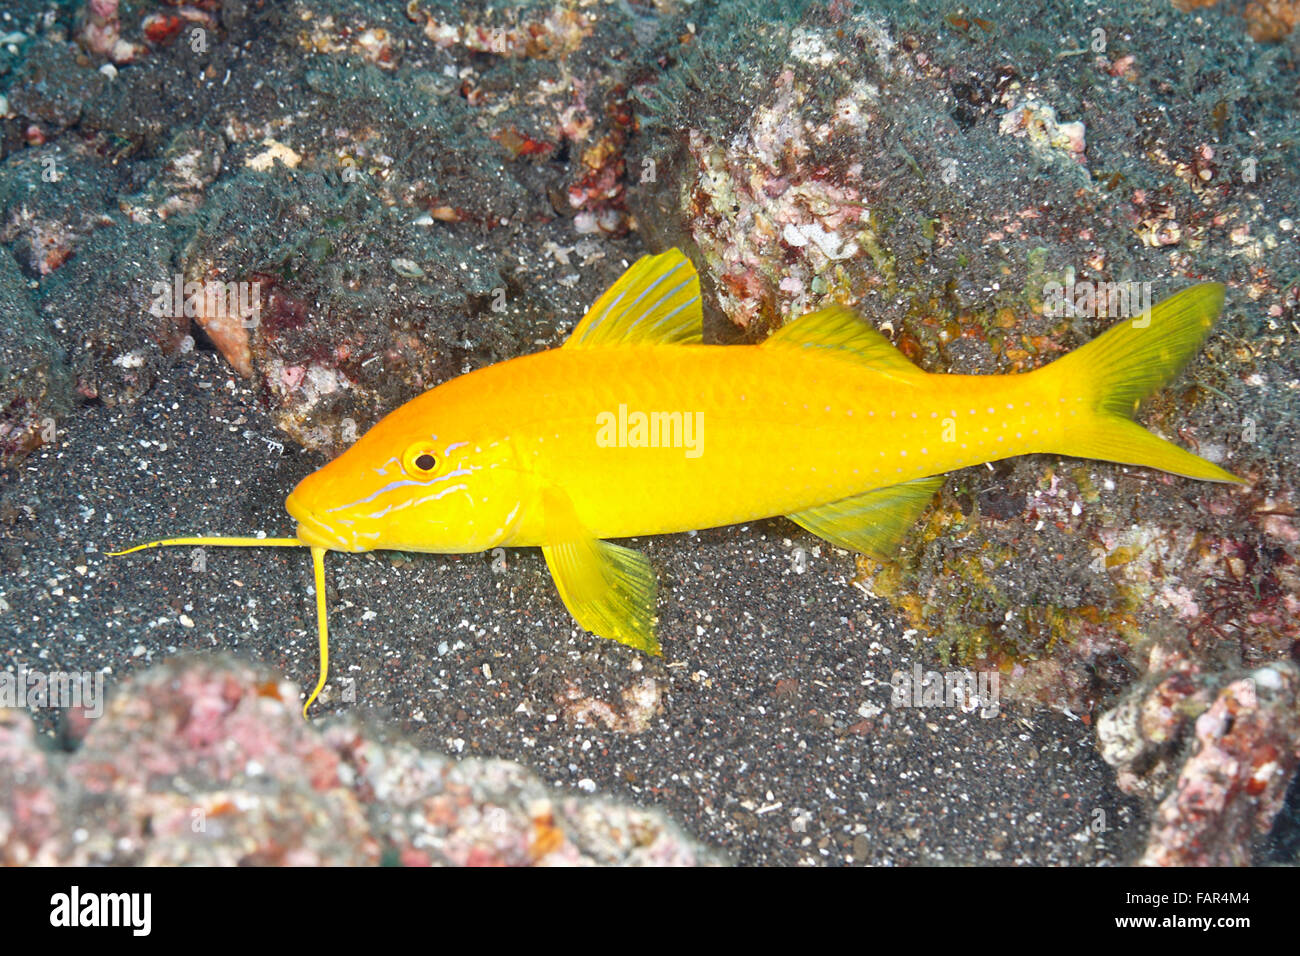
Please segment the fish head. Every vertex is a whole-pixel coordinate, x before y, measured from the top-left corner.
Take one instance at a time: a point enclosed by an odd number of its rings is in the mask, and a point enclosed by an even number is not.
[[[521,512],[522,484],[509,440],[493,432],[473,416],[455,413],[454,406],[440,410],[435,389],[386,416],[339,457],[302,480],[286,500],[286,510],[298,523],[297,537],[305,542],[334,550],[356,552],[380,549],[442,553],[468,553],[487,550],[509,539]]]

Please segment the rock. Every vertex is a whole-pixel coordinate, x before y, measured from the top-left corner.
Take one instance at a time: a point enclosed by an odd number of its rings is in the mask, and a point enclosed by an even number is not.
[[[58,129],[67,128],[77,124],[86,103],[98,95],[108,81],[93,65],[79,63],[75,46],[64,41],[55,33],[34,43],[26,50],[23,62],[17,71],[7,94],[11,108],[24,118]]]
[[[13,463],[39,444],[54,439],[57,420],[69,411],[73,404],[72,379],[65,365],[63,353],[36,311],[25,279],[7,251],[0,249],[0,466]]]
[[[374,729],[343,720],[318,728],[300,718],[299,688],[262,669],[220,657],[178,659],[134,677],[117,691],[74,752],[49,755],[36,743],[28,717],[14,710],[0,710],[0,859],[12,864],[93,865],[507,865],[707,865],[721,862],[717,854],[688,837],[658,811],[641,809],[607,798],[558,793],[523,767],[504,760],[456,760],[378,736]]]
[[[1187,650],[1166,642],[1149,648],[1151,669],[1147,677],[1129,689],[1116,706],[1100,717],[1097,728],[1100,752],[1116,770],[1122,790],[1145,798],[1155,807],[1142,865],[1249,865],[1259,838],[1268,833],[1283,804],[1288,784],[1300,760],[1300,671],[1290,661],[1278,661],[1248,672],[1206,673]]]
[[[0,241],[7,243],[25,273],[38,280],[57,271],[75,255],[90,234],[112,221],[108,213],[123,172],[98,154],[100,142],[66,138],[29,148],[10,158],[0,169]]]
[[[1195,748],[1182,768],[1172,790],[1159,805],[1142,864],[1158,866],[1238,866],[1251,864],[1251,844],[1268,831],[1282,806],[1288,784],[1300,761],[1300,671],[1288,661],[1264,667],[1223,685],[1210,706],[1195,721]]]
[[[172,288],[176,270],[172,262],[173,253],[165,227],[155,223],[112,222],[87,236],[77,255],[47,279],[40,291],[40,310],[67,348],[79,395],[113,404],[132,401],[155,382],[159,373],[180,350],[190,327],[189,317],[166,304],[159,306],[160,296]]]
[[[12,709],[0,709],[0,860],[6,865],[52,865],[56,859],[55,849],[60,821],[58,806],[60,785],[52,778],[45,752],[36,741],[33,723],[24,713]]]

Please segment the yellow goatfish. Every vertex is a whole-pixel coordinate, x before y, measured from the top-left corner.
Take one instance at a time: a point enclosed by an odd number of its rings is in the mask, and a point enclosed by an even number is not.
[[[890,553],[939,488],[945,472],[1019,455],[1050,453],[1139,465],[1208,481],[1239,482],[1231,473],[1150,433],[1131,419],[1141,401],[1172,378],[1197,350],[1222,308],[1224,286],[1207,282],[1186,289],[1043,368],[1024,374],[971,376],[925,373],[846,307],[830,306],[792,321],[757,346],[702,345],[699,280],[688,258],[675,249],[638,260],[590,309],[563,346],[476,370],[429,390],[386,416],[341,456],[303,479],[288,497],[285,508],[298,523],[295,538],[173,538],[131,548],[194,544],[311,547],[314,565],[320,654],[319,680],[303,708],[304,714],[325,684],[329,660],[323,553],[380,549],[463,554],[501,547],[540,546],[566,608],[583,628],[657,656],[655,576],[645,555],[602,539],[681,532],[783,515],[836,546],[882,558]]]

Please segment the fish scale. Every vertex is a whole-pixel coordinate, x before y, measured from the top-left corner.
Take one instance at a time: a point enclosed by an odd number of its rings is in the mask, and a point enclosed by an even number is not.
[[[611,357],[591,350],[557,350],[536,356],[519,372],[528,387],[519,390],[514,416],[506,402],[494,403],[495,420],[521,422],[508,433],[528,469],[569,490],[584,524],[599,538],[668,533],[742,522],[800,510],[903,481],[1044,448],[1051,430],[1049,418],[985,414],[990,400],[1000,407],[1034,389],[1029,375],[965,377],[959,384],[917,371],[915,384],[903,385],[868,370],[814,356],[792,356],[755,346],[670,346],[629,349]],[[687,458],[682,448],[600,447],[597,443],[597,415],[616,412],[621,404],[631,410],[698,414],[703,425],[699,458]],[[498,365],[476,385],[501,393],[514,371]],[[953,413],[978,399],[976,425]],[[518,536],[504,544],[540,545],[534,536]],[[954,441],[944,442],[944,424],[954,420]],[[588,388],[574,384],[594,380],[601,384]]]

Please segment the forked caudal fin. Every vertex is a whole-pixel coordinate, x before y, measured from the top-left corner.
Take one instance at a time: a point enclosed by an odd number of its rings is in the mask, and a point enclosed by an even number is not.
[[[1204,282],[1170,296],[1151,308],[1148,314],[1119,323],[1089,343],[1029,375],[1037,379],[1046,393],[1065,397],[1065,407],[1084,406],[1066,419],[1059,442],[1044,450],[1066,455],[1150,467],[1192,478],[1211,481],[1245,483],[1232,473],[1155,435],[1131,419],[1142,401],[1175,377],[1197,351],[1219,315],[1224,299],[1224,285]]]
[[[323,559],[327,549],[309,544],[296,538],[210,537],[202,536],[162,539],[143,543],[115,552],[105,552],[110,556],[119,556],[157,547],[194,545],[206,545],[226,547],[309,547],[312,554],[315,586],[319,650],[319,673],[316,685],[304,704],[302,711],[305,720],[309,708],[324,687],[328,672],[328,619],[326,603]]]

